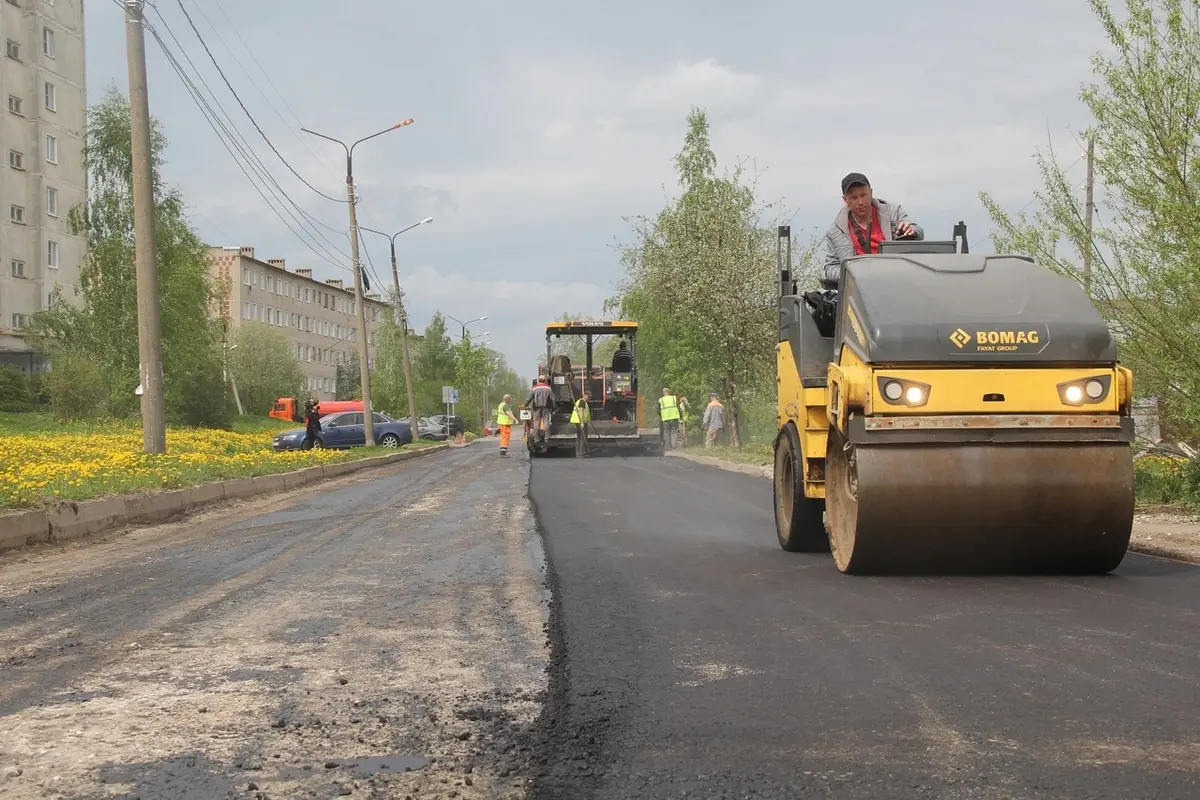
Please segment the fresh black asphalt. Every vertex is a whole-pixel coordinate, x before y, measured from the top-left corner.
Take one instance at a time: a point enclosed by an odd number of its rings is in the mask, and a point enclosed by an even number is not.
[[[746,797],[951,798],[1198,798],[1200,791],[1200,568],[1132,554],[1112,576],[1082,578],[860,578],[838,574],[829,555],[786,554],[775,541],[770,482],[674,458],[539,459],[531,465],[530,493],[544,540],[554,593],[552,677],[532,795],[539,798],[742,798]]]

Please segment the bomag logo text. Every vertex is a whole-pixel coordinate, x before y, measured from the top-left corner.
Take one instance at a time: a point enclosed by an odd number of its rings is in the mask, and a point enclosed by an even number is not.
[[[985,353],[1014,353],[1028,350],[1031,346],[1035,347],[1041,343],[1041,337],[1038,330],[992,330],[990,331],[975,331],[974,336],[975,345],[974,352]]]

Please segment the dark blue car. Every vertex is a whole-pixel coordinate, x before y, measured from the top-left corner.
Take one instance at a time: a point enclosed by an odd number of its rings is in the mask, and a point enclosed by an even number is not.
[[[366,442],[363,412],[340,412],[327,415],[320,420],[320,432],[313,447],[336,449],[364,446]],[[377,445],[388,448],[398,448],[413,441],[409,420],[394,420],[376,411],[373,415],[375,441]],[[296,450],[303,446],[306,431],[302,428],[281,433],[272,442],[275,450]]]

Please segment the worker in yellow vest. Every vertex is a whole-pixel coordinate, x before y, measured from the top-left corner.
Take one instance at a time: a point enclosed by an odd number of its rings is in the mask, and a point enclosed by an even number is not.
[[[511,438],[511,426],[517,422],[511,404],[512,400],[511,395],[506,394],[497,408],[496,417],[499,430],[500,456],[506,456]]]
[[[663,388],[663,395],[659,401],[660,419],[663,427],[664,445],[667,450],[676,448],[680,414],[677,397],[672,393],[670,388]]]
[[[586,453],[586,426],[591,422],[591,410],[588,403],[589,393],[585,390],[575,404],[569,421],[576,426],[576,457],[583,457]]]

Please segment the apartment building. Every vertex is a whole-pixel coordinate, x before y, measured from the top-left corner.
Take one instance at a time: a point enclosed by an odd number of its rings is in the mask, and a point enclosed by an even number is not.
[[[68,211],[86,200],[86,174],[82,156],[86,124],[84,24],[83,0],[0,0],[0,40],[5,45],[0,64],[0,96],[5,104],[0,110],[0,151],[5,159],[0,165],[0,363],[14,364],[30,372],[45,366],[20,335],[23,327],[34,313],[45,309],[56,286],[73,287],[78,283],[79,266],[85,254],[85,239],[68,234]]]
[[[301,268],[289,272],[283,259],[258,260],[253,247],[209,247],[210,266],[214,277],[225,287],[222,313],[233,329],[249,321],[260,321],[276,327],[290,342],[306,376],[309,393],[321,401],[335,398],[337,366],[348,361],[358,348],[356,308],[353,285],[343,286],[343,279],[332,279],[322,282],[313,278],[311,269]],[[364,297],[368,332],[368,356],[370,365],[374,365],[375,329],[391,308],[373,293]]]

